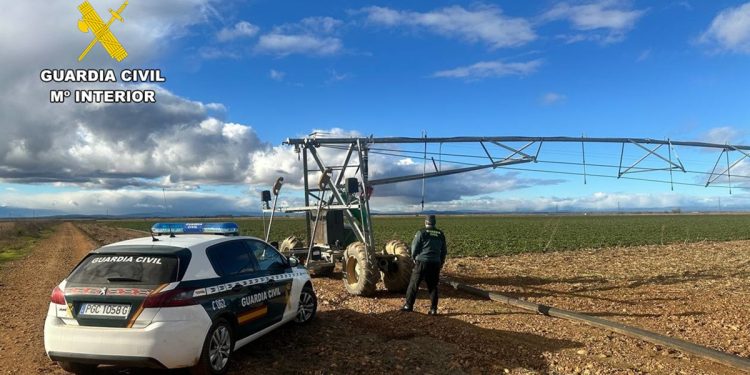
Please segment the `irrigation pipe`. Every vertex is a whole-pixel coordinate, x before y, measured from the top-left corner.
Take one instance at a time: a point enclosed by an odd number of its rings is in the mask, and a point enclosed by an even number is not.
[[[549,316],[571,320],[611,331],[684,352],[750,373],[750,359],[730,354],[685,341],[627,325],[621,323],[562,309],[513,298],[467,285],[448,279],[443,279],[441,282],[461,291],[526,310],[535,312]]]

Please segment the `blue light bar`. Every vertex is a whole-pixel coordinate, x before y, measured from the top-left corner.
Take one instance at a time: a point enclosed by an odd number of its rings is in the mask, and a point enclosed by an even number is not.
[[[155,234],[210,234],[235,235],[239,234],[239,228],[236,223],[228,222],[217,222],[215,223],[156,223],[151,227],[151,232]]]

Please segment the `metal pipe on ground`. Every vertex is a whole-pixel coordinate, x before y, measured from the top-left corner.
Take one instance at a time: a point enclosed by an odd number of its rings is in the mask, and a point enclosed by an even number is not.
[[[575,312],[513,298],[467,285],[448,279],[442,279],[442,283],[464,292],[523,309],[554,317],[563,318],[596,327],[612,331],[617,333],[688,353],[750,373],[750,359],[737,356],[702,346],[686,341],[608,320]]]

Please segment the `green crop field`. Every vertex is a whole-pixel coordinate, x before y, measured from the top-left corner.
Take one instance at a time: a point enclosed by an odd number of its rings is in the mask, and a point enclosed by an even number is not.
[[[438,216],[438,225],[447,235],[451,256],[493,256],[519,253],[638,245],[750,239],[750,215],[593,215],[589,216]],[[392,239],[400,239],[410,243],[416,230],[423,226],[422,217],[396,217],[376,216],[373,220],[376,241],[379,248]],[[280,241],[290,235],[304,237],[305,227],[304,220],[297,218],[275,218],[270,240]],[[232,220],[239,224],[243,235],[261,236],[263,232],[262,220],[244,218]],[[112,221],[110,225],[148,231],[154,220]]]

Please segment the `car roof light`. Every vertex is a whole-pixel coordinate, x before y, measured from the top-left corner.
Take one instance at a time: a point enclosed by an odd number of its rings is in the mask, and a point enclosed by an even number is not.
[[[156,223],[151,227],[151,232],[158,235],[165,234],[209,234],[232,235],[239,235],[239,228],[237,224],[232,222],[213,222],[211,223]]]

